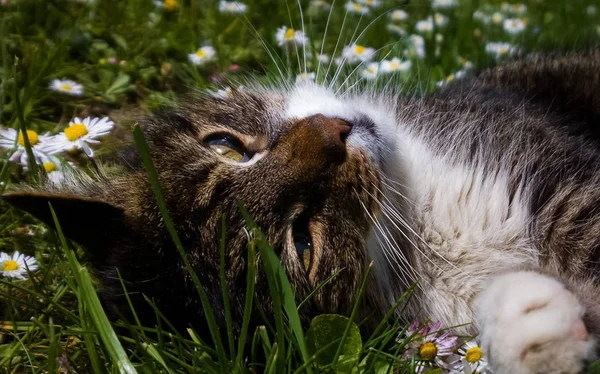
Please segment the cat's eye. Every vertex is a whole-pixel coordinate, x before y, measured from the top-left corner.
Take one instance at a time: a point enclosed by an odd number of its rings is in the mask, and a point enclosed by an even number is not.
[[[221,135],[209,138],[206,143],[211,149],[221,156],[240,163],[248,161],[252,158],[252,154],[245,148],[240,140],[231,135]]]
[[[292,233],[294,245],[299,258],[304,266],[305,270],[309,271],[313,260],[313,244],[308,225],[308,221],[307,217],[300,216],[295,222],[293,226]]]

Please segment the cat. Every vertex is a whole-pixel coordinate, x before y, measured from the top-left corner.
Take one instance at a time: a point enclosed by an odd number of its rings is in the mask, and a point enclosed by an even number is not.
[[[600,330],[600,129],[600,50],[583,53],[532,56],[495,67],[449,85],[427,97],[403,97],[389,90],[351,90],[341,94],[311,81],[280,87],[248,86],[225,96],[199,95],[141,122],[171,216],[192,264],[206,290],[220,325],[225,323],[219,273],[222,217],[226,223],[226,272],[235,330],[239,329],[243,311],[246,276],[246,250],[249,238],[236,200],[247,209],[277,253],[299,300],[303,300],[312,289],[337,273],[300,311],[304,317],[323,312],[349,314],[370,262],[375,266],[360,312],[375,318],[388,310],[409,286],[419,281],[405,318],[431,318],[456,327],[456,333],[479,336],[494,373],[577,373],[594,357]],[[153,325],[156,317],[142,296],[150,298],[178,329],[192,325],[202,333],[205,319],[195,288],[168,234],[135,147],[124,151],[122,173],[72,178],[60,185],[50,184],[8,192],[2,198],[53,226],[47,203],[51,202],[66,235],[87,248],[93,268],[102,280],[104,301],[118,313],[126,316],[128,308],[116,269],[124,280],[140,318]],[[270,299],[264,274],[257,272],[256,303],[269,311]]]

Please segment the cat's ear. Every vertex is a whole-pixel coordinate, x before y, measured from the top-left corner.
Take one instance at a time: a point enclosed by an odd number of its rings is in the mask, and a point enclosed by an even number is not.
[[[87,197],[70,194],[29,191],[18,191],[4,194],[0,197],[10,204],[29,213],[54,228],[55,224],[50,209],[50,204],[55,212],[61,228],[65,236],[89,248],[94,249],[114,241],[125,229],[125,213],[123,209],[107,202]]]

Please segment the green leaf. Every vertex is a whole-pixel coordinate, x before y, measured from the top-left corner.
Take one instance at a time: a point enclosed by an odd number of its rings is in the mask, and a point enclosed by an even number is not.
[[[333,314],[325,314],[315,317],[312,321],[306,336],[307,347],[311,355],[317,354],[317,363],[322,366],[326,366],[336,361],[337,344],[331,344],[341,340],[348,324],[350,320],[344,316]],[[360,352],[362,348],[362,342],[359,329],[355,323],[352,323],[343,345],[336,369],[349,371],[358,361]]]
[[[125,91],[127,88],[130,80],[130,76],[127,74],[123,73],[119,73],[119,74],[115,79],[112,84],[105,93],[105,95],[112,95]]]

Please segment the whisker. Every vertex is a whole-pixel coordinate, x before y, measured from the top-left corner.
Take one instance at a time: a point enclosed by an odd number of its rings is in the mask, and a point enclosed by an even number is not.
[[[257,39],[259,40],[267,54],[274,64],[281,78],[283,83],[287,82],[286,78],[277,61],[271,49],[273,47],[265,40],[267,39],[263,38],[245,15],[242,15],[241,19],[244,24],[248,27]],[[283,61],[279,58],[280,61],[283,65]]]
[[[331,17],[335,4],[335,0],[333,0],[331,5],[326,23],[324,33],[322,40],[322,43],[319,55],[322,55],[324,50],[328,29]],[[318,58],[318,63],[317,67],[316,76],[318,78],[321,65],[321,62]],[[333,55],[329,58],[333,59]]]

